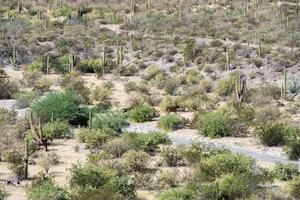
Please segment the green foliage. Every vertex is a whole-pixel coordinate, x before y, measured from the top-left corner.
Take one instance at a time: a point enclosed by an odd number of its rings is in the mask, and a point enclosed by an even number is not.
[[[102,86],[97,86],[93,92],[93,100],[97,101],[97,107],[100,107],[98,108],[106,110],[109,109],[111,106],[110,97],[112,92],[111,91],[110,89]]]
[[[232,73],[231,75],[226,78],[223,79],[218,82],[216,89],[216,93],[222,97],[225,97],[231,95],[235,88],[236,83],[238,79],[238,74],[236,73]]]
[[[36,184],[35,184],[28,189],[27,192],[27,196],[29,200],[51,200],[55,199],[60,200],[70,200],[69,195],[66,190],[55,185],[52,181],[48,180],[46,180]]]
[[[166,96],[162,101],[160,104],[160,107],[162,111],[171,112],[172,112],[176,111],[179,107],[177,100],[178,99],[174,99],[176,98],[170,96]]]
[[[101,113],[93,117],[93,128],[100,129],[105,128],[109,128],[114,130],[118,132],[121,132],[123,128],[127,126],[128,124],[128,123],[124,114],[120,111],[109,111],[111,112]]]
[[[135,189],[134,185],[130,184],[127,178],[118,175],[116,171],[107,168],[102,166],[96,165],[88,165],[82,166],[78,165],[74,165],[71,170],[71,175],[70,184],[71,188],[75,190],[75,195],[74,199],[81,199],[84,197],[88,199],[101,199],[107,196],[109,200],[110,199],[114,199],[118,200],[125,199],[135,199]]]
[[[199,130],[200,133],[210,137],[211,138],[221,137],[228,136],[231,134],[232,126],[232,120],[230,117],[231,115],[229,111],[225,109],[220,109],[212,112],[202,113],[197,114],[193,120],[193,121],[192,125]]]
[[[83,103],[89,103],[90,101],[90,97],[89,99],[90,92],[89,88],[85,86],[85,81],[81,78],[79,73],[77,72],[71,72],[63,77],[61,81],[61,86],[66,90],[64,91],[68,91],[72,92],[80,97]]]
[[[142,138],[141,140],[143,141],[142,145],[142,149],[147,152],[149,153],[153,153],[158,147],[159,145],[164,144],[164,145],[171,144],[171,140],[169,139],[167,134],[159,132],[151,132],[149,133],[141,136]]]
[[[129,118],[134,121],[137,122],[142,123],[140,122],[150,121],[154,116],[155,118],[156,113],[155,109],[149,106],[145,105],[139,105],[130,110],[129,114]]]
[[[91,129],[93,130],[86,129],[81,129],[77,136],[81,142],[85,142],[86,143],[86,147],[92,149],[101,149],[106,142],[117,135],[115,131],[111,129],[106,128],[102,129]]]
[[[157,76],[161,76],[159,75],[162,74],[164,75],[164,73],[159,67],[155,66],[149,66],[151,67],[147,68],[145,74],[143,76],[144,79],[148,80],[148,81],[153,79]]]
[[[0,200],[6,200],[9,195],[9,193],[5,190],[7,189],[4,189],[1,185],[0,190]]]
[[[286,154],[288,155],[289,159],[294,160],[299,160],[300,156],[300,139],[296,139],[291,141],[287,144],[287,145],[285,149]]]
[[[277,163],[276,164],[273,170],[273,173],[275,177],[276,178],[283,181],[287,181],[292,179],[298,175],[299,175],[298,165],[290,163],[289,164]]]
[[[99,65],[101,64],[101,60],[100,59],[96,59],[88,58],[86,59],[81,59],[79,64],[77,68],[80,72],[89,73],[93,73],[95,68]]]
[[[271,146],[279,146],[287,144],[291,139],[296,137],[298,133],[298,129],[287,124],[281,123],[273,123],[271,124],[266,124],[258,129],[257,132],[258,136],[260,140],[264,145]]]
[[[63,139],[69,138],[73,137],[72,136],[68,122],[62,121],[57,121],[59,120],[53,122],[49,122],[44,125],[43,126],[43,133],[53,139],[60,139],[65,138]]]
[[[226,152],[214,155],[200,162],[200,163],[189,186],[195,193],[205,199],[216,199],[220,200],[225,198],[232,199],[246,198],[256,192],[260,190],[260,185],[272,181],[272,177],[270,173],[263,169],[256,166],[255,161],[238,154],[234,154]]]
[[[16,112],[15,111],[11,111],[0,107],[0,125],[10,125],[14,123],[15,121],[16,116]]]
[[[70,18],[72,13],[72,7],[68,5],[64,5],[63,7],[59,7],[54,9],[52,9],[52,15],[55,17],[61,17],[61,16],[65,17]]]
[[[300,197],[300,176],[295,177],[293,180],[292,180],[289,182],[288,187],[289,194],[295,198],[295,199],[299,199]]]
[[[160,194],[158,199],[161,200],[192,200],[193,198],[192,192],[184,188],[180,187],[181,188],[175,188],[164,191]]]
[[[6,78],[1,78],[0,76],[0,99],[9,99],[14,97],[12,96],[18,92],[18,87],[15,82],[13,82]]]
[[[76,121],[79,117],[83,115],[83,110],[80,108],[81,98],[73,93],[74,92],[51,92],[53,93],[49,93],[46,97],[42,97],[41,99],[36,100],[32,103],[31,108],[32,112],[38,114],[36,115],[42,119],[42,121],[49,121],[53,115],[54,120],[65,120],[71,123]]]
[[[183,158],[182,154],[181,149],[174,147],[166,147],[168,148],[164,148],[161,154],[161,156],[163,160],[167,165],[167,166],[171,167],[183,165]]]
[[[125,168],[129,171],[131,171],[135,172],[144,170],[147,167],[148,161],[150,157],[148,154],[142,151],[139,151],[131,150],[127,152],[122,156]]]
[[[185,119],[179,115],[177,114],[166,114],[166,115],[161,117],[158,122],[158,127],[161,128],[166,131],[172,131],[177,129],[183,127],[185,123]]]
[[[27,70],[30,71],[41,71],[39,72],[43,71],[44,67],[44,63],[40,60],[34,60],[31,64],[27,66]]]

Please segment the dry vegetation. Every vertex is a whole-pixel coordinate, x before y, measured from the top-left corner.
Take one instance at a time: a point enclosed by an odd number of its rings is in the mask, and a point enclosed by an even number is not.
[[[299,0],[157,0],[68,0],[0,0],[0,200],[82,200],[127,200],[144,199],[173,200],[290,199],[300,199],[300,49]]]

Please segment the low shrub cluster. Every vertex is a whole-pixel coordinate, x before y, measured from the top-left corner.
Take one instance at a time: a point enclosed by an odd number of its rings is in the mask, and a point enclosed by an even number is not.
[[[129,119],[133,120],[133,121],[141,123],[141,122],[150,121],[154,116],[155,118],[156,113],[155,109],[149,106],[145,105],[139,105],[133,108],[129,111]]]
[[[183,127],[186,121],[184,118],[177,114],[166,114],[166,115],[161,117],[158,122],[158,127],[161,128],[166,131],[172,131],[177,129]]]

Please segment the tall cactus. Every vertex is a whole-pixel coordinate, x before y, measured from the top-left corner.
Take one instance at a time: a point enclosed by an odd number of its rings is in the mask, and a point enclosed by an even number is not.
[[[25,168],[25,179],[27,180],[29,175],[27,174],[29,174],[28,171],[28,167],[29,153],[29,142],[27,138],[25,140],[25,156],[24,160]]]
[[[135,14],[135,4],[134,0],[130,0],[130,6],[131,14]]]
[[[10,58],[11,65],[15,68],[17,64],[17,54],[16,45],[14,44],[12,52],[12,56]]]
[[[226,63],[227,69],[229,72],[230,68],[230,60],[229,49],[229,45],[227,45],[226,50]]]
[[[258,56],[261,57],[262,57],[262,44],[261,39],[259,39],[258,52]]]
[[[93,120],[92,111],[90,108],[89,113],[89,130],[91,131],[93,129],[92,122]]]
[[[49,72],[50,68],[51,68],[50,58],[51,57],[47,56],[46,65],[46,73],[48,76]]]
[[[149,11],[151,11],[152,7],[152,0],[148,0],[147,5],[148,12]]]
[[[242,102],[244,97],[244,95],[246,91],[246,77],[245,79],[244,75],[240,74],[239,75],[236,85],[236,92],[237,100],[240,102]]]
[[[30,113],[29,120],[30,128],[32,132],[32,133],[37,141],[39,142],[39,144],[43,146],[45,151],[47,152],[48,150],[48,139],[44,134],[42,129],[42,125],[41,120],[42,119],[38,118],[38,125],[37,129],[33,123],[33,115],[31,111]]]
[[[103,46],[102,55],[102,64],[103,76],[105,73],[105,67],[107,63],[106,56],[106,46]]]
[[[74,71],[75,61],[76,63],[76,57],[75,53],[71,52],[69,52],[69,58],[68,56],[69,60],[69,71],[70,73]]]
[[[23,4],[21,0],[18,0],[18,3],[17,7],[18,13],[21,13],[22,12],[22,8]]]
[[[282,84],[281,91],[281,96],[283,100],[286,99],[287,87],[287,71],[288,70],[284,69],[284,80]]]

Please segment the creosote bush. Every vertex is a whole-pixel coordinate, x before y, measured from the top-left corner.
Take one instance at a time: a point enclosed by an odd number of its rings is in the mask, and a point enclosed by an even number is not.
[[[146,153],[142,151],[139,151],[131,150],[127,152],[122,156],[124,165],[125,167],[128,171],[132,171],[134,172],[141,171],[145,169],[146,169],[150,156]]]
[[[154,116],[155,118],[156,113],[155,109],[147,105],[139,105],[133,108],[129,111],[129,118],[134,121],[137,122],[142,123],[140,122],[150,121]]]
[[[287,181],[292,179],[296,177],[299,173],[298,166],[295,164],[290,164],[292,163],[286,164],[280,163],[276,163],[276,164],[273,170],[273,173],[276,178],[283,181]]]
[[[166,115],[161,117],[158,122],[158,127],[161,128],[166,131],[172,131],[180,128],[183,127],[186,121],[184,118],[177,114],[166,114]]]
[[[126,117],[124,113],[120,111],[109,111],[109,112],[97,114],[97,115],[93,117],[93,121],[92,124],[93,128],[99,129],[108,128],[112,129],[118,132],[121,132],[123,128],[127,126],[128,124]]]

